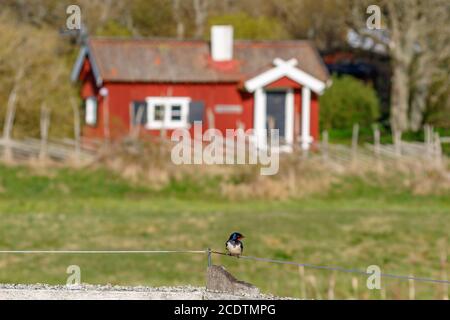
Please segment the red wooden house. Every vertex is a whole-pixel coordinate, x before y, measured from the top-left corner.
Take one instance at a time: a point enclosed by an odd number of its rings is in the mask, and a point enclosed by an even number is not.
[[[85,102],[85,126],[82,134],[88,137],[106,137],[116,138],[126,135],[132,126],[140,124],[142,132],[159,135],[162,129],[169,134],[174,128],[189,128],[194,121],[203,121],[205,130],[209,126],[208,119],[214,117],[214,127],[222,131],[241,127],[254,129],[254,134],[264,141],[269,118],[273,127],[278,128],[281,140],[288,145],[299,142],[306,150],[319,136],[318,118],[319,114],[318,95],[322,94],[329,83],[329,75],[315,47],[309,41],[233,41],[233,29],[229,26],[213,26],[211,30],[211,41],[184,40],[91,38],[81,50],[72,72],[72,80],[81,82],[81,94]]]

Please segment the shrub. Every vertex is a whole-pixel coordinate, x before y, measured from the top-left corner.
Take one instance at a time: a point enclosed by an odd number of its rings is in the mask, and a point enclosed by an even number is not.
[[[355,123],[359,123],[361,127],[368,127],[378,119],[379,115],[380,105],[374,89],[370,86],[366,85],[359,80],[350,76],[332,76],[333,85],[325,91],[324,95],[320,97],[320,124],[322,129],[341,129],[350,128]]]

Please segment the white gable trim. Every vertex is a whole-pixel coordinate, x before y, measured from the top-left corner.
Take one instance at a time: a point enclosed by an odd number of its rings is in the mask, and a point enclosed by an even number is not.
[[[71,73],[71,81],[75,83],[78,79],[85,59],[88,58],[91,64],[92,70],[96,83],[98,87],[101,87],[103,82],[101,77],[100,74],[99,69],[92,55],[88,46],[83,46],[80,50],[78,56]]]
[[[321,95],[326,87],[326,83],[295,67],[297,63],[296,59],[291,59],[287,61],[277,58],[273,62],[275,67],[262,73],[255,77],[246,81],[245,86],[246,90],[253,93],[256,89],[261,88],[268,85],[273,82],[283,77],[287,77],[303,86],[310,88],[314,92]]]
[[[256,88],[254,95],[254,131],[258,148],[262,148],[266,147],[267,143],[267,137],[265,129],[266,129],[266,95],[265,91],[261,88]]]
[[[301,121],[301,145],[303,150],[308,150],[311,142],[313,142],[313,139],[311,135],[310,129],[311,99],[311,90],[307,87],[302,87],[302,105],[301,112],[302,110]]]
[[[285,140],[288,145],[292,145],[294,141],[294,117],[295,119],[294,112],[295,104],[294,91],[291,87],[289,90],[288,88],[286,92],[285,111]]]

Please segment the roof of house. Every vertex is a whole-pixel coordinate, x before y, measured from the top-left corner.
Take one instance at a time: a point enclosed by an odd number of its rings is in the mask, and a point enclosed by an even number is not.
[[[246,80],[255,76],[266,70],[270,69],[275,58],[280,58],[286,60],[296,58],[298,62],[296,67],[325,83],[329,78],[328,72],[313,44],[308,41],[254,41],[234,40],[233,60],[226,62],[216,62],[211,60],[209,42],[196,40],[136,39],[90,38],[87,47],[83,49],[74,68],[72,79],[76,80],[81,67],[81,62],[87,54],[92,64],[94,72],[100,81],[127,82],[237,82]]]

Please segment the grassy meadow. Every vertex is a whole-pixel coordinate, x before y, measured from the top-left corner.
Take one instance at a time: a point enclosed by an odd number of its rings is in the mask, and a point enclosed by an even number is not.
[[[230,232],[237,230],[246,235],[244,242],[246,255],[323,265],[362,269],[373,264],[380,265],[382,272],[442,279],[443,270],[440,260],[449,244],[450,216],[450,198],[447,194],[419,196],[393,186],[378,187],[357,178],[340,179],[325,192],[294,200],[257,200],[233,201],[223,198],[212,183],[207,191],[189,182],[174,183],[168,188],[154,190],[150,187],[133,184],[106,170],[54,169],[50,170],[0,166],[0,250],[130,250],[179,249],[202,250],[209,247],[221,251]],[[203,254],[60,255],[44,254],[25,255],[0,253],[0,283],[37,283],[66,284],[66,267],[74,264],[80,266],[82,282],[96,284],[139,285],[155,286],[168,285],[204,285],[207,260]],[[328,283],[334,272],[305,268],[305,278],[301,277],[297,267],[213,255],[213,263],[223,265],[239,279],[253,283],[265,292],[283,296],[304,297],[301,283],[305,283],[307,298],[327,298]],[[408,298],[408,281],[385,279],[381,282],[385,292],[365,289],[365,277],[355,275],[358,283],[357,289],[352,274],[335,273],[335,297],[344,299],[353,298],[380,298],[385,294],[388,299]],[[441,298],[443,293],[443,285],[415,282],[416,298]],[[450,270],[446,266],[447,278]]]

